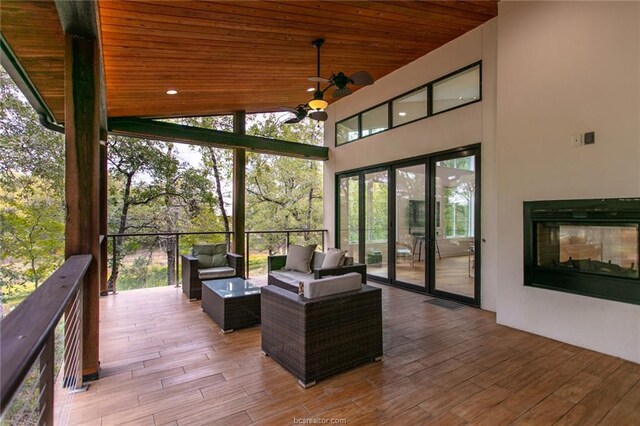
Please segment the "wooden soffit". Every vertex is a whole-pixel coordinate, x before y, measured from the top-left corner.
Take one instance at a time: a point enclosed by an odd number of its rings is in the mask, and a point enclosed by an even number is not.
[[[469,31],[497,15],[497,3],[492,1],[230,1],[108,0],[99,2],[100,27],[106,79],[107,109],[109,117],[163,117],[220,114],[241,110],[252,112],[278,111],[280,106],[294,106],[308,101],[312,96],[305,90],[313,85],[306,78],[315,74],[316,56],[310,41],[320,37],[326,40],[322,50],[322,76],[327,77],[333,72],[342,71],[348,74],[364,69],[378,79]],[[58,120],[63,121],[62,90],[62,35],[52,1],[21,2],[2,0],[2,31]],[[175,88],[179,93],[171,97],[164,92]]]

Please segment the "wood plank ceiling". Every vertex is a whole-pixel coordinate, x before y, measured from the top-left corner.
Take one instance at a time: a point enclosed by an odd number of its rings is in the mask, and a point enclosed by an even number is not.
[[[124,116],[157,117],[220,114],[243,109],[249,112],[276,111],[281,106],[295,106],[312,98],[306,89],[314,85],[306,79],[315,74],[316,56],[311,40],[323,37],[321,76],[328,77],[332,72],[343,71],[347,74],[364,69],[378,79],[485,22],[497,15],[497,3],[482,1],[431,2],[427,1],[179,1],[142,0],[132,1],[110,0],[99,2],[100,21],[106,80],[108,113],[110,117]],[[61,88],[60,58],[53,54],[61,50],[48,10],[46,22],[40,22],[43,15],[33,13],[53,6],[51,2],[2,2],[3,32],[58,119],[62,122],[62,108],[56,95]],[[26,45],[28,40],[40,40],[48,55],[41,58]],[[21,27],[12,21],[6,28],[5,16],[24,19]],[[50,73],[39,74],[51,60],[55,66]],[[179,94],[171,96],[164,92],[174,88]],[[5,14],[6,3],[11,9]]]

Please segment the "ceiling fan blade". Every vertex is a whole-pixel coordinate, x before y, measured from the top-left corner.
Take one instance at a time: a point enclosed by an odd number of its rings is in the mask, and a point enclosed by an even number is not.
[[[296,108],[283,106],[279,106],[279,110],[280,109],[284,111],[290,112],[294,114],[298,114],[296,113],[298,112]]]
[[[308,80],[314,82],[324,83],[328,83],[329,81],[329,79],[324,78],[317,76],[313,76],[315,77],[308,77]]]
[[[309,113],[309,117],[315,120],[320,121],[326,121],[328,118],[328,114],[324,111],[313,111]]]
[[[368,72],[364,71],[359,71],[349,76],[349,78],[354,85],[364,86],[366,85],[370,85],[374,83],[374,79],[373,78]]]
[[[293,117],[285,121],[284,120],[284,124],[292,124],[299,123],[304,117],[301,118],[296,116],[297,117]]]
[[[340,98],[351,94],[352,92],[351,88],[345,87],[341,89],[339,88],[333,91],[332,96],[335,98]]]

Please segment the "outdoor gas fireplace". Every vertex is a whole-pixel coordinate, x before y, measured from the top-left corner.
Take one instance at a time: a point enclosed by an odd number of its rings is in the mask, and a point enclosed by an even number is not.
[[[622,199],[573,200],[551,201],[533,201],[524,203],[524,285],[532,286],[636,304],[640,304],[640,283],[639,264],[640,242],[640,198]]]

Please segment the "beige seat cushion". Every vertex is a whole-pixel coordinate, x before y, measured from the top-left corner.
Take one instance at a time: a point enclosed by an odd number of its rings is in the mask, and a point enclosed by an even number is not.
[[[305,282],[309,281],[313,279],[313,274],[309,274],[296,271],[273,271],[269,273],[280,281],[284,282],[293,286],[297,287],[300,282]]]
[[[304,283],[304,297],[309,298],[316,298],[350,291],[359,290],[361,287],[361,274],[353,272],[343,275],[337,276],[333,276]]]
[[[205,269],[200,269],[198,272],[198,276],[200,280],[204,280],[220,278],[230,277],[235,275],[235,270],[230,267],[224,266],[222,267],[217,267]]]

